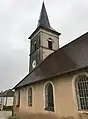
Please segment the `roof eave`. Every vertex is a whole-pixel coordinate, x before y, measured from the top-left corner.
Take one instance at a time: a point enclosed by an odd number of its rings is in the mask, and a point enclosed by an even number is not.
[[[86,66],[84,67],[72,69],[68,71],[64,72],[63,73],[52,76],[45,79],[40,80],[42,79],[34,81],[30,83],[20,86],[19,87],[15,86],[14,89],[18,89],[32,84],[36,83],[40,81],[45,81],[43,80],[51,79],[55,77],[64,75],[75,71],[81,70],[87,68],[88,68],[88,66]]]
[[[54,30],[46,28],[42,26],[38,26],[34,32],[32,33],[28,39],[31,39],[34,35],[35,34],[36,34],[39,29],[43,29],[49,31],[58,35],[60,35],[62,34]]]

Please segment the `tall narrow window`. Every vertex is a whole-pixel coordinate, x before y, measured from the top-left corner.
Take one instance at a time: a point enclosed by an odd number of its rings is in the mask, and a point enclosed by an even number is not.
[[[32,106],[32,89],[31,86],[28,90],[28,106]]]
[[[48,40],[48,47],[51,51],[52,49],[52,39],[50,37]]]
[[[78,105],[78,109],[81,110],[88,110],[88,77],[85,75],[82,75],[78,76],[78,78],[76,80],[75,84],[76,88],[76,92]]]
[[[54,111],[54,105],[53,92],[53,87],[51,83],[48,83],[45,87],[45,110],[50,111]]]
[[[20,89],[17,93],[17,107],[21,106],[20,105]]]
[[[37,48],[37,44],[38,43],[34,42],[34,50],[38,49]]]

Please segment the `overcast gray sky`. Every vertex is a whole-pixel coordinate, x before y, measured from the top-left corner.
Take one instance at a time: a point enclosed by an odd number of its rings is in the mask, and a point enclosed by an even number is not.
[[[37,25],[37,21],[38,21],[43,0],[0,0],[0,90],[3,90],[14,87],[27,73],[28,75],[28,66],[29,60],[28,62],[29,57],[28,57],[30,49],[29,41],[27,39],[29,36],[35,29]],[[51,25],[52,27],[62,34],[60,37],[60,47],[61,47],[71,41],[88,31],[88,0],[44,0],[47,11]]]

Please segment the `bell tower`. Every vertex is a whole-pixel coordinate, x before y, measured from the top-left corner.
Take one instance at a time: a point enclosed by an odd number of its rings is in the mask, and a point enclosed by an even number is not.
[[[45,6],[44,2],[43,2],[41,11],[40,16],[39,18],[37,27],[35,31],[31,34],[29,38],[30,40],[30,65],[29,72],[30,72],[37,66],[48,56],[59,48],[59,37],[60,33],[56,31],[52,28],[51,28],[48,17]]]

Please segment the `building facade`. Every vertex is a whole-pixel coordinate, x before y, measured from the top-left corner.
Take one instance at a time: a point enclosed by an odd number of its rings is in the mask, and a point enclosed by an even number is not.
[[[60,33],[56,32],[55,30],[51,28],[48,17],[45,7],[44,3],[43,3],[41,11],[39,20],[38,21],[37,29],[33,32],[29,38],[30,40],[30,63],[29,70],[30,72],[37,66],[49,55],[55,51],[59,48],[59,37]]]
[[[3,92],[1,90],[0,97],[0,110],[4,110],[9,107],[12,107],[13,109],[13,104],[14,94],[14,90],[13,92],[10,88],[9,90],[7,90]],[[8,108],[8,110],[9,110],[9,109]]]
[[[30,63],[29,74],[13,88],[15,89],[14,114],[15,114],[22,111],[37,113],[52,113],[57,115],[58,116],[75,116],[79,113],[87,112],[88,108],[88,39],[88,33],[85,34],[76,39],[72,42],[61,48],[59,48],[59,39],[60,33],[51,28],[47,14],[44,3],[43,3],[41,12],[37,27],[35,31],[33,32],[29,38],[31,47],[30,50]]]

